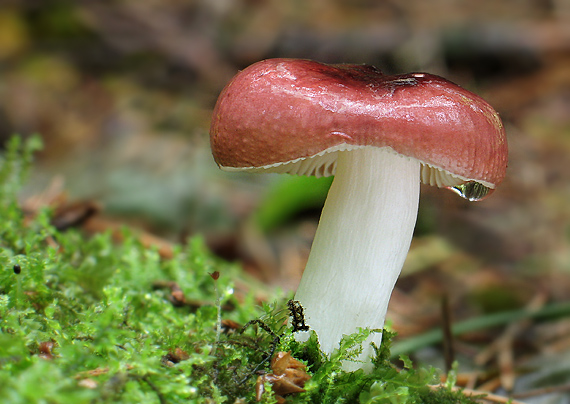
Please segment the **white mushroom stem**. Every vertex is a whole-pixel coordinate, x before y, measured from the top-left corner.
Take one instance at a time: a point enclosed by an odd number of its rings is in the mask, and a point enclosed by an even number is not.
[[[322,350],[328,355],[339,347],[339,342],[344,334],[352,334],[360,328],[383,328],[389,299],[408,252],[417,216],[420,180],[420,164],[417,160],[404,157],[386,149],[367,147],[362,149],[339,152],[335,177],[324,206],[307,265],[295,297],[303,305],[307,325],[317,333]],[[378,333],[372,335],[363,345],[364,349],[359,359],[363,363],[345,362],[345,370],[352,371],[361,368],[371,368],[370,356],[375,353],[369,342],[380,345],[382,335]],[[299,332],[297,338],[301,340],[309,337],[307,332]]]

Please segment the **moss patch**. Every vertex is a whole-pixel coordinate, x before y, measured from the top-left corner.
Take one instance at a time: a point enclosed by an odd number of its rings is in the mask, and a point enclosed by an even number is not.
[[[373,331],[365,330],[344,339],[339,350],[328,359],[321,354],[314,336],[305,343],[297,343],[285,322],[288,316],[285,297],[272,304],[259,306],[251,294],[237,296],[233,282],[244,277],[238,268],[213,257],[198,237],[180,248],[171,260],[162,260],[156,250],[145,248],[125,230],[125,242],[114,244],[109,233],[87,238],[76,231],[58,232],[50,225],[50,210],[43,210],[32,219],[26,218],[17,201],[18,190],[25,178],[33,152],[40,146],[37,138],[24,142],[14,136],[0,160],[0,247],[0,402],[19,403],[219,403],[256,402],[256,383],[260,374],[271,372],[271,359],[275,352],[284,351],[306,364],[310,378],[303,387],[305,391],[287,397],[287,403],[446,403],[471,401],[447,389],[432,390],[427,385],[438,381],[434,370],[415,370],[406,360],[406,368],[398,371],[389,361],[390,336],[386,334],[372,373],[346,373],[341,370],[342,361],[355,357],[361,342]],[[260,400],[265,403],[278,402],[270,384]]]

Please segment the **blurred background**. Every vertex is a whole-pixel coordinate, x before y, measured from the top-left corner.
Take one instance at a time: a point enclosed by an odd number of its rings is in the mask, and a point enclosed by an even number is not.
[[[401,341],[442,327],[441,300],[446,300],[451,323],[513,309],[538,310],[570,299],[570,0],[432,1],[314,0],[130,0],[118,1],[3,0],[0,5],[0,139],[2,143],[13,134],[40,134],[45,142],[22,203],[30,211],[47,204],[56,210],[54,222],[61,230],[74,225],[89,233],[130,226],[139,230],[144,243],[158,245],[166,258],[175,244],[201,234],[216,255],[242,264],[245,272],[267,285],[256,291],[270,299],[274,287],[293,292],[301,275],[330,180],[316,180],[283,176],[230,174],[219,171],[210,154],[208,134],[211,111],[222,88],[237,71],[261,59],[276,57],[307,58],[329,63],[371,63],[388,74],[423,71],[441,75],[482,96],[499,111],[507,129],[511,156],[506,180],[492,197],[472,204],[445,190],[423,187],[418,224],[410,255],[393,296],[388,316]],[[452,341],[469,386],[520,392],[551,386],[567,386],[570,382],[570,318],[545,321],[520,321],[467,333]],[[439,345],[412,349],[413,358],[444,368],[444,358]],[[560,389],[526,402],[570,402]]]

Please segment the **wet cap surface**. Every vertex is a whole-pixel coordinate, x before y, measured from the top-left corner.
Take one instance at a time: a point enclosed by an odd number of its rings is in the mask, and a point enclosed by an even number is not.
[[[495,110],[480,97],[440,77],[424,73],[388,76],[370,66],[358,65],[327,65],[307,60],[285,59],[270,59],[255,64],[238,73],[222,92],[214,110],[210,134],[213,156],[221,168],[255,171],[284,172],[309,175],[333,175],[337,152],[362,147],[384,147],[406,156],[417,159],[423,164],[422,181],[441,186],[454,185],[471,179],[493,188],[501,182],[506,171],[507,145],[503,125]],[[455,178],[454,184],[444,183],[449,178]]]

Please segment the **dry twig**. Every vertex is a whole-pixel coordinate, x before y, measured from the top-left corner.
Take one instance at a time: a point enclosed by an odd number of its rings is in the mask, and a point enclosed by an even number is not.
[[[508,391],[512,391],[516,377],[514,367],[514,363],[513,344],[515,337],[531,324],[531,319],[524,319],[509,324],[501,335],[475,358],[475,364],[482,365],[490,361],[492,357],[496,356],[500,372],[501,385]],[[543,307],[547,298],[546,293],[540,292],[529,302],[525,309],[530,313],[534,312]]]
[[[526,404],[508,397],[501,396],[484,391],[478,390],[468,389],[464,389],[460,387],[453,387],[452,390],[462,392],[465,396],[472,397],[477,397],[477,401],[483,402],[498,403],[522,404]],[[430,385],[431,389],[435,390],[442,387],[442,384],[435,385]],[[476,396],[485,396],[480,398]]]

